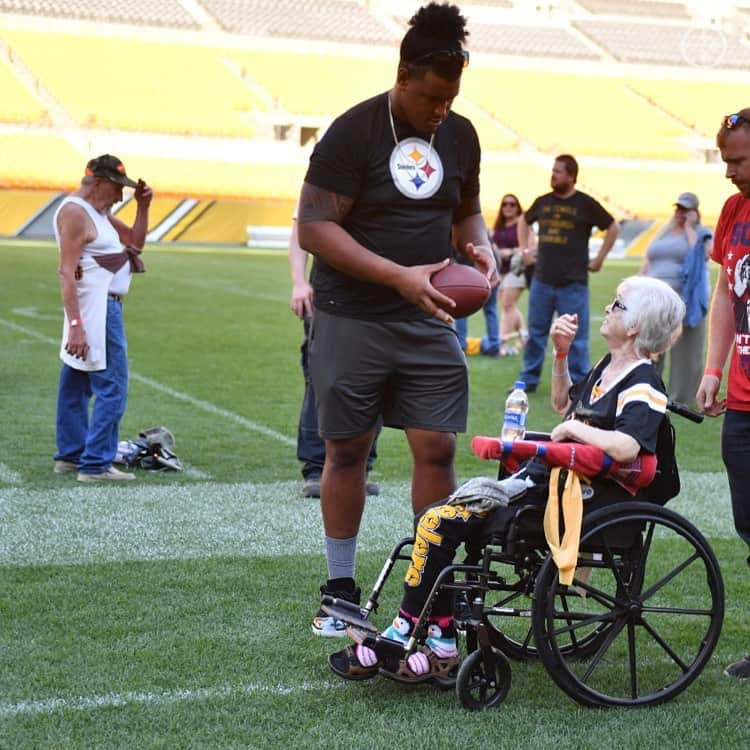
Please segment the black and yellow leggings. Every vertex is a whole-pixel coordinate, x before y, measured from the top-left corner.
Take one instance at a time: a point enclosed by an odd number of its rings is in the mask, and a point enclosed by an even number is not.
[[[489,513],[473,513],[464,506],[443,504],[427,507],[416,520],[415,539],[410,564],[405,577],[404,592],[401,609],[415,617],[419,615],[440,572],[453,562],[458,546],[463,542],[480,535]],[[431,612],[431,618],[441,618],[452,615],[452,596],[441,593],[436,599]]]

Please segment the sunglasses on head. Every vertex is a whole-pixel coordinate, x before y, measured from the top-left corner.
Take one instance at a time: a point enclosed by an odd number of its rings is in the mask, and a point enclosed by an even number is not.
[[[427,53],[411,61],[414,65],[421,65],[425,64],[441,66],[451,65],[456,66],[460,65],[461,68],[466,68],[469,64],[470,55],[468,50],[452,50],[444,49]]]
[[[725,116],[722,120],[722,127],[727,130],[731,130],[740,127],[742,123],[750,124],[750,119],[748,119],[740,113],[737,113]]]

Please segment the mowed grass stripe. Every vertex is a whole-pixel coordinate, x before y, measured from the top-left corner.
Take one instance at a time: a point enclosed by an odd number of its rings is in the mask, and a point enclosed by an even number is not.
[[[88,711],[105,708],[122,707],[134,704],[144,704],[150,706],[163,706],[189,701],[208,701],[247,696],[268,695],[284,696],[309,691],[329,690],[333,688],[343,687],[344,683],[316,681],[291,684],[266,685],[254,684],[233,686],[181,689],[157,692],[135,692],[113,693],[102,695],[82,696],[75,698],[54,698],[43,700],[28,700],[15,703],[0,703],[0,718],[8,718],[21,715],[34,715],[55,713],[65,711]]]
[[[12,566],[56,565],[133,560],[181,559],[228,556],[271,557],[294,555],[323,555],[322,526],[318,501],[301,498],[299,482],[221,484],[208,482],[194,485],[162,483],[162,476],[142,477],[127,486],[81,486],[70,477],[60,476],[60,489],[38,490],[7,488],[0,490],[0,523],[5,531],[0,540],[0,564]],[[735,538],[725,475],[684,473],[682,494],[668,505],[695,523],[708,538]],[[380,496],[368,500],[360,536],[361,550],[387,552],[400,537],[411,535],[409,485],[405,482],[382,482]]]
[[[155,390],[216,416],[220,416],[243,426],[250,430],[271,438],[286,445],[296,447],[296,440],[280,433],[264,425],[204,400],[195,398],[189,394],[179,391],[152,378],[140,374],[131,370],[129,374],[130,378]],[[7,320],[0,319],[0,323],[12,329],[56,346],[60,345],[59,341],[33,330],[19,325]]]
[[[0,483],[16,485],[23,484],[23,477],[4,463],[0,463]]]

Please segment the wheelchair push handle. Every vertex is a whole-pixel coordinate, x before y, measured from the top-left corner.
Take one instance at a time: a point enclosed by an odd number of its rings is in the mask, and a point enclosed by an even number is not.
[[[702,423],[704,419],[704,415],[694,410],[682,403],[669,400],[667,406],[668,410],[680,416],[688,419],[698,424]]]

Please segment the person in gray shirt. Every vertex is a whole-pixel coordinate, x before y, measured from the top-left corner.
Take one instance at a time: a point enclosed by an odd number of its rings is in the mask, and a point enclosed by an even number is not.
[[[674,205],[674,214],[665,227],[650,244],[640,273],[663,280],[679,293],[688,306],[688,313],[684,322],[682,335],[670,351],[670,370],[667,390],[673,400],[686,403],[692,403],[702,376],[702,366],[705,344],[707,308],[688,304],[693,286],[701,284],[707,301],[709,284],[706,261],[712,249],[712,230],[700,224],[699,199],[694,193],[686,192],[679,195]],[[664,370],[666,354],[657,361],[657,371],[661,376]],[[690,264],[690,253],[698,253],[701,257],[697,263]]]

